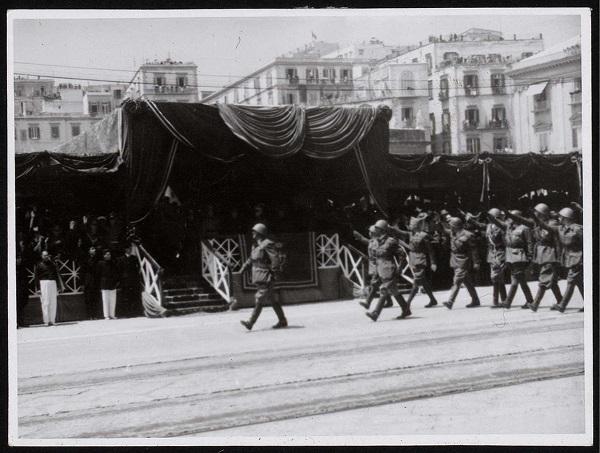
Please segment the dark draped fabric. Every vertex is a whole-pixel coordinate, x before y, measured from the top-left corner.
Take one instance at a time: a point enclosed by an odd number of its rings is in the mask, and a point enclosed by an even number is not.
[[[324,195],[328,193],[369,188],[365,176],[375,179],[370,168],[361,169],[354,155],[360,147],[360,154],[385,155],[388,149],[388,122],[391,115],[388,110],[368,108],[348,109],[320,108],[306,109],[296,106],[271,108],[228,106],[217,108],[200,104],[156,103],[149,101],[130,101],[123,106],[123,120],[127,135],[124,145],[124,159],[127,163],[129,222],[136,223],[145,218],[163,192],[167,184],[173,184],[177,193],[181,190],[194,195],[209,189],[227,196],[226,189],[246,191],[263,191],[275,194],[290,194],[303,190]],[[178,176],[169,182],[169,177],[174,170]]]
[[[23,178],[36,176],[43,177],[44,175],[51,176],[56,176],[62,174],[70,174],[74,175],[79,174],[100,174],[113,173],[117,172],[122,161],[118,153],[99,155],[86,156],[82,155],[73,155],[62,153],[45,152],[40,152],[15,155],[15,177],[17,181]]]

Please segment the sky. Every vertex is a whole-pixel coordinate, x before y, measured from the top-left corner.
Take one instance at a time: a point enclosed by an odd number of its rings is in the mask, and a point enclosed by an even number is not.
[[[377,13],[372,11],[353,16],[328,16],[248,17],[249,13],[235,17],[203,17],[104,19],[14,19],[14,71],[55,77],[73,77],[105,79],[128,82],[139,65],[146,60],[171,58],[178,61],[193,61],[198,67],[200,90],[217,90],[229,81],[239,78],[267,64],[276,57],[309,43],[314,32],[318,40],[342,43],[361,42],[374,37],[390,45],[406,45],[428,40],[428,36],[461,32],[473,27],[503,31],[505,39],[534,37],[542,33],[545,49],[580,34],[580,15],[411,15]],[[75,66],[95,69],[77,69],[64,66]]]

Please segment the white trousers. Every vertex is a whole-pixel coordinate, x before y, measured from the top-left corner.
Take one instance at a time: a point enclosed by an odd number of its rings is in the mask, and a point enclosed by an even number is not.
[[[54,324],[56,319],[57,305],[57,288],[56,281],[52,280],[40,280],[40,297],[43,319],[44,324],[50,323]]]
[[[117,289],[111,290],[106,290],[102,289],[101,293],[103,305],[103,313],[105,319],[110,318],[115,318],[116,301],[117,297]]]

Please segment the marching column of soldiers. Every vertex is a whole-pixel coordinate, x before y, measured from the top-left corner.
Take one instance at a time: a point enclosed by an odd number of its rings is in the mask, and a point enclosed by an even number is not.
[[[450,216],[445,210],[435,217],[432,222],[434,230],[446,236],[450,245],[450,266],[453,271],[453,283],[445,307],[452,309],[461,287],[466,287],[471,300],[465,307],[472,308],[482,306],[472,276],[480,269],[480,259],[473,229],[484,231],[492,286],[492,308],[510,309],[519,287],[523,293],[525,301],[521,308],[537,311],[545,293],[549,289],[557,301],[549,308],[564,313],[576,287],[583,294],[583,227],[575,222],[575,210],[567,206],[556,214],[543,202],[533,208],[531,218],[525,217],[521,211],[492,208],[487,213],[488,223],[479,221],[478,217],[467,212],[464,219]],[[431,238],[424,228],[425,222],[431,219],[427,213],[422,213],[410,219],[409,232],[387,224],[386,220],[380,220],[370,227],[368,240],[358,231],[353,232],[354,238],[368,247],[369,281],[366,300],[359,303],[368,310],[378,291],[381,295],[374,310],[365,312],[373,321],[377,320],[384,306],[391,306],[390,297],[394,297],[402,308],[401,319],[411,315],[410,305],[421,286],[429,298],[429,303],[424,307],[429,308],[437,305],[427,273],[428,267],[434,274],[437,269],[436,258],[431,246]],[[398,277],[400,270],[394,259],[400,245],[406,249],[413,279],[407,302],[397,290]],[[527,272],[531,263],[536,265],[538,276],[538,288],[534,298],[527,281]],[[558,284],[561,267],[566,270],[567,287],[563,295]],[[510,284],[508,294],[505,287],[505,272],[510,272]],[[574,208],[582,212],[581,206],[572,202]]]

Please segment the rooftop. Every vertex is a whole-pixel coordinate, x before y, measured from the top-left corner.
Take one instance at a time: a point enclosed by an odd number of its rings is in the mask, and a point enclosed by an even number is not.
[[[557,44],[547,49],[522,60],[517,63],[513,64],[511,70],[514,71],[538,65],[580,54],[580,43],[581,41],[580,36],[576,36],[567,40]]]

